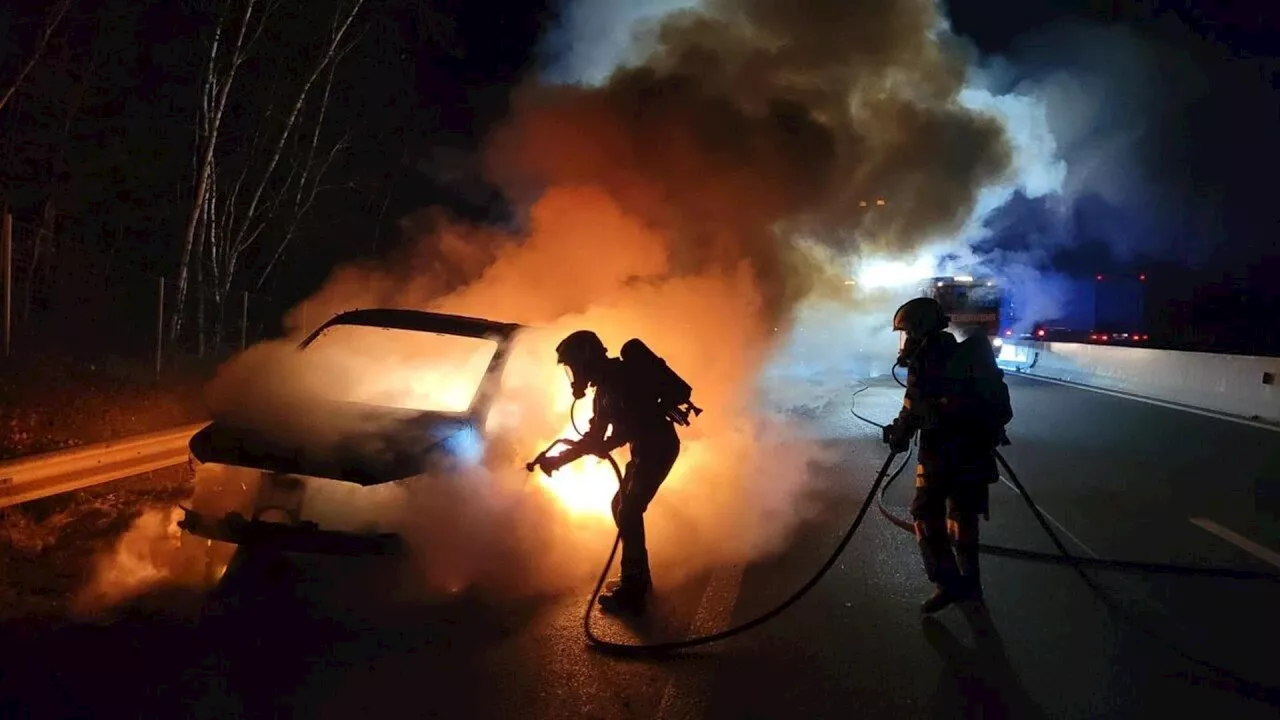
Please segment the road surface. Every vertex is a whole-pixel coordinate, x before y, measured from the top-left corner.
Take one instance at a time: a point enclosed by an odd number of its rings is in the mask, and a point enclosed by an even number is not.
[[[1166,714],[1273,719],[1279,706],[1280,583],[1097,573],[1102,594],[1090,589],[1070,568],[992,557],[984,559],[991,622],[983,624],[952,608],[925,622],[916,609],[928,592],[912,538],[873,513],[837,566],[813,592],[777,620],[747,635],[673,660],[633,660],[601,656],[584,647],[580,624],[584,594],[517,603],[488,603],[468,598],[428,605],[382,601],[395,575],[373,561],[334,560],[290,569],[246,571],[228,601],[173,598],[207,607],[196,615],[160,600],[109,625],[27,621],[0,627],[0,717],[669,718],[1151,717]],[[1011,378],[1016,414],[1005,456],[1078,554],[1162,562],[1203,563],[1277,571],[1277,499],[1280,495],[1280,432],[1026,378]],[[808,525],[781,557],[742,569],[726,568],[676,588],[663,588],[653,611],[658,634],[716,630],[757,615],[806,579],[834,545],[884,457],[877,431],[849,416],[848,386],[804,414],[810,430],[836,457],[822,468],[824,514]],[[1052,547],[1014,492],[1003,483],[994,488],[992,518],[983,527],[985,541],[1044,550]],[[859,413],[888,420],[896,410],[901,390],[878,379],[857,400]],[[892,504],[904,506],[910,492],[910,473],[889,493]]]

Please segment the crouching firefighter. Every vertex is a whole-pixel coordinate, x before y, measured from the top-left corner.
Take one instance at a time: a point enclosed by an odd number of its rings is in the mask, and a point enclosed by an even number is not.
[[[989,519],[989,486],[999,478],[994,452],[995,446],[1009,444],[1003,427],[1013,418],[1009,395],[988,338],[978,333],[959,343],[954,335],[944,331],[950,321],[936,300],[918,297],[902,305],[894,316],[893,329],[905,334],[897,365],[908,368],[903,406],[896,420],[884,430],[884,441],[896,452],[906,451],[914,434],[919,431],[915,494],[910,508],[926,574],[937,590],[922,604],[923,613],[933,613],[959,601],[983,602],[979,563],[979,514]]]
[[[689,425],[689,413],[698,414],[702,411],[690,402],[691,388],[637,338],[624,344],[620,358],[609,358],[604,344],[595,333],[583,330],[568,335],[556,348],[557,360],[569,370],[574,399],[582,399],[589,387],[594,387],[593,416],[583,437],[559,455],[538,459],[538,465],[548,474],[584,456],[593,454],[601,457],[629,443],[631,454],[618,490],[612,501],[612,511],[622,544],[621,573],[612,590],[598,599],[605,611],[639,613],[643,610],[652,586],[645,536],[644,513],[672,468],[680,452],[680,441],[674,425]]]

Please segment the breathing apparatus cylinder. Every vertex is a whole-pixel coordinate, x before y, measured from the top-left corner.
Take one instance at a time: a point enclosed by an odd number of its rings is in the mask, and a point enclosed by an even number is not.
[[[635,370],[657,393],[660,408],[668,420],[682,426],[690,426],[690,412],[696,417],[703,411],[691,402],[692,387],[670,368],[667,363],[640,340],[633,338],[622,346],[620,355],[624,363]]]

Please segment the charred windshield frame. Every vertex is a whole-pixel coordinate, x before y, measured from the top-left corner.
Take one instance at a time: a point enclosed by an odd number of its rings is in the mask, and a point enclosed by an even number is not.
[[[526,327],[518,324],[498,322],[463,316],[404,309],[363,309],[344,312],[334,316],[311,332],[298,346],[301,351],[307,349],[329,329],[335,326],[348,325],[421,332],[472,338],[493,341],[497,346],[473,399],[467,414],[482,421],[486,417],[498,388],[502,372],[509,357],[514,336]]]

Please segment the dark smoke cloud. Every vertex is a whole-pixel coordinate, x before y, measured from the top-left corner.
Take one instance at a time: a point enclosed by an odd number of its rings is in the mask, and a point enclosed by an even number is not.
[[[993,227],[1001,248],[1010,250],[1025,234],[1043,241],[1037,248],[1050,259],[1069,266],[1080,248],[1094,247],[1098,262],[1136,263],[1155,259],[1193,265],[1230,257],[1240,262],[1265,251],[1280,213],[1261,196],[1263,182],[1280,158],[1280,145],[1274,132],[1280,101],[1267,78],[1275,63],[1235,56],[1178,21],[1129,25],[1078,21],[1053,23],[1019,38],[989,70],[999,88],[1029,94],[1044,104],[1049,126],[1068,171],[1061,196],[1048,203],[1023,203],[1005,208]]]
[[[969,57],[941,28],[932,1],[882,0],[854,3],[831,0],[801,3],[755,1],[707,3],[702,10],[673,13],[651,29],[651,53],[641,66],[618,69],[601,88],[532,86],[522,94],[512,120],[490,144],[489,165],[494,177],[515,197],[531,199],[547,185],[580,184],[604,188],[627,212],[673,238],[676,269],[692,271],[746,261],[754,268],[772,318],[779,319],[826,280],[821,264],[792,246],[787,234],[799,234],[828,248],[911,250],[927,240],[958,230],[971,213],[980,190],[1008,173],[1012,153],[1000,121],[959,104]]]

